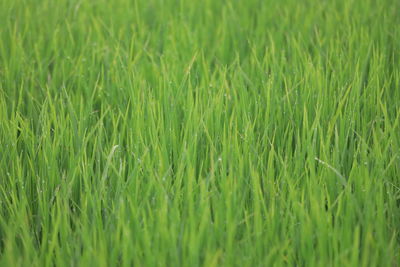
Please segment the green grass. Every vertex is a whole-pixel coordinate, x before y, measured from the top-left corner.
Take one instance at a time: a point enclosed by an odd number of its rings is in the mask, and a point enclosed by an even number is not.
[[[400,266],[400,15],[400,2],[396,0],[339,0],[333,1],[263,0],[92,0],[0,0],[0,266],[351,266]]]

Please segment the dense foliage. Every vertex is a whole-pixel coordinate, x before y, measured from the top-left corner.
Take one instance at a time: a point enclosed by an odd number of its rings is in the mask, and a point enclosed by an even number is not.
[[[398,266],[400,254],[400,0],[344,0],[328,1],[306,0],[202,0],[0,0],[0,266],[13,266],[264,266],[279,265],[314,266]]]

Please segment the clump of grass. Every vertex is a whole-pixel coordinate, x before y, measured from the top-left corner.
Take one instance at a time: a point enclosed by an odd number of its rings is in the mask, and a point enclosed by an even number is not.
[[[0,260],[1,266],[221,266],[264,266],[277,265],[316,266],[396,266],[400,260],[400,64],[399,47],[400,43],[399,2],[394,0],[284,1],[216,1],[156,0],[40,1],[4,0],[0,3]]]

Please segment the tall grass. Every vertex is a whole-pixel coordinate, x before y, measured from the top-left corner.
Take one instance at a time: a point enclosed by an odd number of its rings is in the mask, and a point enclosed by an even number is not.
[[[398,266],[400,261],[400,74],[400,2],[395,0],[340,0],[334,1],[262,0],[145,0],[141,1],[121,0],[1,0],[0,6],[0,266],[192,266]]]

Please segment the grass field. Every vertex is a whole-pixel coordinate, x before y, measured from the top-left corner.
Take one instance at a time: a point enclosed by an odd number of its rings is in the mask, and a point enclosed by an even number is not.
[[[400,266],[400,1],[396,0],[303,0],[58,0],[0,0],[0,266]]]

